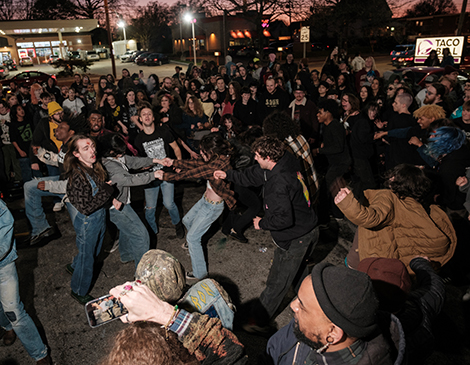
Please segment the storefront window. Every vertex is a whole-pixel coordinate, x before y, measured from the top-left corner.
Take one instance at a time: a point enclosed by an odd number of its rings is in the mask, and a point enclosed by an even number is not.
[[[36,48],[36,52],[38,57],[47,57],[51,55],[51,49],[49,48]]]

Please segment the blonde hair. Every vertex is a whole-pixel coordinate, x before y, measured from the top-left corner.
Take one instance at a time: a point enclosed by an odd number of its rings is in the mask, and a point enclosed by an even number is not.
[[[432,105],[427,105],[423,106],[415,111],[412,115],[416,118],[424,117],[436,120],[445,118],[446,114],[443,108],[442,107],[435,104],[430,104]]]

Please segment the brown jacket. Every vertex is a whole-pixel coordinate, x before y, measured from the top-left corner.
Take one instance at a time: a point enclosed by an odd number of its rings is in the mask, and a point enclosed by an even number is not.
[[[420,203],[411,198],[400,199],[390,190],[366,190],[365,195],[369,202],[367,207],[360,204],[351,193],[337,205],[350,221],[358,225],[358,243],[360,260],[370,257],[380,257],[400,259],[407,267],[410,272],[409,263],[416,255],[427,256],[430,260],[439,262],[442,266],[453,256],[457,241],[456,234],[450,221],[446,214],[437,205],[431,205],[429,216]]]

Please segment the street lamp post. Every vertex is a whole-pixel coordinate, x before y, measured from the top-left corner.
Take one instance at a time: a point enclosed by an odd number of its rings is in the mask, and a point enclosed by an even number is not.
[[[124,41],[128,40],[126,38],[126,31],[125,27],[126,25],[124,21],[122,20],[121,19],[118,23],[118,27],[121,27],[123,30]]]
[[[195,29],[194,24],[196,23],[196,19],[190,14],[186,14],[185,17],[186,22],[190,22],[192,26],[192,30],[193,46],[194,64],[195,65],[197,65],[196,50],[195,33]]]

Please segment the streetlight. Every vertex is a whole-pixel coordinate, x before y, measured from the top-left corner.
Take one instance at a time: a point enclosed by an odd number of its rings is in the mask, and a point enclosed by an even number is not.
[[[195,30],[194,25],[196,22],[196,20],[191,14],[187,13],[184,17],[185,21],[191,23],[192,27],[193,48],[194,61],[194,65],[197,65],[196,52],[195,34]]]
[[[126,25],[124,21],[122,20],[120,20],[117,25],[119,25],[117,26],[123,28],[124,41],[128,40],[126,38],[126,31],[125,27]]]

